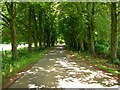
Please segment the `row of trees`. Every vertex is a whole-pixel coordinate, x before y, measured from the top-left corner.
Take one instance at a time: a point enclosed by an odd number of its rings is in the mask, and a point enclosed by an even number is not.
[[[13,57],[17,57],[17,46],[20,42],[24,42],[28,44],[28,49],[30,53],[32,50],[32,43],[34,43],[35,48],[47,47],[54,46],[54,44],[57,40],[57,37],[62,36],[63,36],[64,39],[67,46],[72,47],[81,51],[89,51],[92,55],[96,55],[96,53],[101,53],[108,54],[110,55],[112,59],[117,59],[117,55],[120,43],[120,32],[117,30],[120,30],[120,3],[116,2],[103,3],[97,2],[96,3],[92,2],[77,2],[73,3],[69,2],[47,2],[49,3],[41,2],[26,3],[18,2],[20,3],[12,2],[4,2],[6,3],[2,3],[2,10],[1,15],[3,22],[2,21],[3,29],[3,34],[2,41],[5,42],[11,42],[12,48],[12,55]]]
[[[78,3],[65,3],[61,4],[59,8],[60,8],[61,15],[59,16],[60,18],[62,14],[62,17],[64,18],[60,19],[59,26],[60,31],[63,35],[66,43],[69,47],[72,47],[81,51],[89,51],[92,55],[96,55],[96,52],[100,54],[110,54],[108,55],[112,58],[110,59],[117,59],[117,55],[118,51],[117,51],[120,46],[118,47],[119,44],[117,43],[120,43],[120,38],[118,29],[119,31],[120,29],[119,25],[120,17],[120,3],[116,2],[106,3],[94,3],[89,2],[87,3],[79,2],[81,3],[76,2]]]
[[[12,50],[12,57],[17,57],[17,45],[23,42],[28,44],[28,49],[30,53],[32,50],[32,45],[34,42],[34,46],[37,50],[37,48],[46,47],[54,46],[54,44],[56,40],[56,31],[54,23],[55,23],[55,18],[54,7],[52,3],[22,3],[10,2],[6,2],[2,4],[2,13],[1,11],[2,20],[5,22],[2,22],[3,28],[2,26],[3,30],[2,34],[3,34],[2,40],[3,44],[5,42],[11,42]]]

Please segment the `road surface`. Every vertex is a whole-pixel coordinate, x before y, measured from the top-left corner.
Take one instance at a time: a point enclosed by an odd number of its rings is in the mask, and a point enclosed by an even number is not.
[[[22,76],[9,87],[10,88],[118,88],[117,84],[117,80],[113,77],[107,75],[101,71],[97,70],[96,70],[91,66],[86,65],[85,63],[81,63],[80,60],[75,60],[70,58],[70,55],[66,53],[62,46],[60,46],[50,51],[41,59],[29,70],[25,72],[21,72],[25,74]],[[111,90],[115,90],[113,89],[108,89]],[[114,89],[117,90],[119,89]]]

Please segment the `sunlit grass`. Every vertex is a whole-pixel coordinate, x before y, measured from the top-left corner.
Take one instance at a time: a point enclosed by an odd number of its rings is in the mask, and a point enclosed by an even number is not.
[[[98,67],[107,71],[113,74],[120,74],[120,72],[119,72],[116,70],[112,68],[108,68],[108,67],[102,65],[98,65]]]

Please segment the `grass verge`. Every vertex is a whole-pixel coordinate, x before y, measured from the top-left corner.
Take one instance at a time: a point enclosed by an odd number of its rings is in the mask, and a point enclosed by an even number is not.
[[[67,53],[68,53],[73,57],[71,58],[76,58],[81,61],[87,64],[91,65],[96,68],[104,71],[112,74],[115,76],[116,76],[120,75],[119,68],[118,70],[118,65],[114,64],[115,63],[110,63],[109,60],[105,59],[103,59],[91,56],[89,53],[77,51],[71,49],[67,49]]]
[[[34,64],[40,60],[40,57],[41,59],[44,55],[46,53],[53,48],[44,48],[42,49],[34,50],[32,53],[28,53],[27,49],[22,50],[24,49],[22,49],[18,50],[19,55],[17,56],[19,56],[18,59],[13,59],[10,57],[6,57],[2,58],[2,83],[3,85],[8,82],[9,82],[10,78],[15,77],[16,74],[26,70],[28,69]]]

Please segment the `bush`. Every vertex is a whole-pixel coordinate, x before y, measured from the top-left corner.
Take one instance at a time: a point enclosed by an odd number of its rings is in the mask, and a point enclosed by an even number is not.
[[[107,46],[103,44],[95,44],[95,49],[96,53],[102,53],[106,54],[108,51],[108,46]]]
[[[115,64],[120,65],[120,59],[114,59],[111,61]]]

